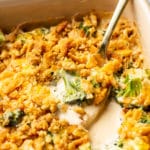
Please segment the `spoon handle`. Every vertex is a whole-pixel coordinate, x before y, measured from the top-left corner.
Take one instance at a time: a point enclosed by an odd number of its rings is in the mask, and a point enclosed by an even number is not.
[[[113,31],[120,17],[120,16],[122,13],[125,7],[129,0],[119,0],[119,1],[114,12],[111,20],[104,36],[102,42],[101,46],[98,51],[98,53],[101,53],[104,58],[106,58],[106,54],[107,48],[109,42]]]

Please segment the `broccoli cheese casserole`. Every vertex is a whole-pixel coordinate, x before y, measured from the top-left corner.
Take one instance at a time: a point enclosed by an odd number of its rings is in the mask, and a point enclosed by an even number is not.
[[[143,68],[143,60],[142,51],[139,34],[135,24],[124,18],[121,18],[114,31],[109,44],[107,52],[107,63],[100,53],[97,53],[110,20],[111,15],[105,15],[100,16],[92,12],[80,18],[74,17],[70,20],[65,20],[61,21],[57,24],[47,27],[39,27],[28,31],[24,30],[19,26],[9,34],[0,31],[0,150],[92,150],[91,141],[88,130],[101,110],[105,111],[105,106],[109,97],[113,97],[116,102],[121,105],[123,117],[122,123],[118,131],[118,138],[112,146],[116,150],[150,150],[150,116],[149,112],[150,104],[150,70],[147,68]]]

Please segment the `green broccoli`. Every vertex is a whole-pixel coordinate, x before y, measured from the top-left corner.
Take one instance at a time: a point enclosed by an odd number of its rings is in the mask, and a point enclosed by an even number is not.
[[[65,86],[65,90],[66,92],[64,96],[64,102],[71,103],[77,101],[77,100],[82,101],[86,98],[86,95],[84,91],[82,90],[81,85],[81,78],[78,76],[77,76],[74,74],[69,73],[65,71],[61,71],[63,72],[61,73]]]
[[[95,80],[91,80],[91,82],[94,88],[98,88],[102,85],[99,83]]]
[[[27,40],[32,39],[32,36],[30,32],[25,32],[27,33],[23,32],[21,33],[19,33],[16,38],[16,41],[21,41],[22,44],[25,44]]]
[[[17,125],[17,124],[21,122],[22,119],[25,114],[24,111],[20,110],[21,109],[17,109],[12,112],[10,111],[5,112],[2,116],[0,120],[0,123],[3,125],[1,126],[9,127],[13,127]]]
[[[149,115],[145,113],[144,112],[142,116],[139,121],[139,122],[145,124],[150,124],[150,115]]]
[[[49,33],[50,32],[48,28],[45,28],[44,27],[40,28],[40,29],[43,35],[44,34],[45,35]]]
[[[142,88],[142,83],[140,78],[130,78],[128,75],[125,79],[124,84],[126,85],[125,89],[121,89],[118,94],[117,96],[130,97],[135,97],[139,95]]]
[[[84,26],[83,22],[81,22],[79,26],[79,29],[82,29],[87,37],[88,35],[89,37],[90,31],[88,30],[92,27],[90,26]]]
[[[115,89],[114,92],[115,90],[115,98],[117,102],[118,103],[122,106],[124,106],[130,109],[134,108],[138,108],[142,106],[137,103],[132,102],[132,100],[133,100],[138,96],[139,96],[142,89],[142,83],[141,79],[136,77],[137,78],[130,77],[129,75],[127,76],[126,77],[123,82],[124,86],[124,88]],[[131,103],[126,102],[128,103],[126,103],[125,98],[129,98],[131,101]]]
[[[117,80],[119,86],[116,89],[115,87],[112,93],[116,101],[123,107],[130,109],[137,108],[141,108],[145,111],[146,111],[150,110],[150,105],[144,103],[143,101],[141,102],[142,95],[146,95],[145,94],[148,96],[147,94],[148,90],[146,91],[143,89],[149,89],[150,85],[149,74],[150,76],[150,70],[148,69],[135,69],[131,68],[133,69],[127,69],[121,76],[117,76],[116,80]]]

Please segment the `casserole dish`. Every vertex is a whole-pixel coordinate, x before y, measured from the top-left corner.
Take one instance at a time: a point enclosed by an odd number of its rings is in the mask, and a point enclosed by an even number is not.
[[[94,9],[99,12],[104,11],[113,11],[114,7],[115,7],[116,1],[102,1],[100,2],[95,0],[93,1],[66,1],[68,0],[62,1],[39,1],[41,0],[35,1],[24,1],[0,1],[0,18],[1,22],[0,24],[1,28],[7,31],[18,24],[27,21],[31,22],[36,21],[47,20],[47,18],[59,17],[64,16],[69,17],[76,13],[83,13]],[[110,142],[115,138],[120,122],[121,115],[120,111],[120,107],[115,103],[111,102],[108,106],[106,110],[91,128],[90,131],[93,145],[93,149],[102,149],[100,145],[106,144]],[[149,15],[149,11],[148,7],[144,1],[137,0],[135,1],[131,1],[128,5],[123,15],[129,19],[129,20],[136,21],[141,35],[141,39],[143,47],[145,60],[145,66],[149,66],[150,61],[149,58],[150,54],[148,50],[150,48],[148,40],[149,32],[150,32],[148,28],[150,24]],[[68,4],[68,8],[64,3]],[[96,5],[99,3],[101,5]]]

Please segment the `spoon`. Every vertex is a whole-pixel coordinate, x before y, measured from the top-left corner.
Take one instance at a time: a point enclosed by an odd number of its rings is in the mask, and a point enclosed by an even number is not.
[[[111,20],[105,34],[103,39],[102,42],[101,46],[98,51],[98,53],[100,53],[106,61],[107,59],[106,53],[109,42],[112,34],[121,15],[125,7],[129,0],[119,0],[118,4],[117,5]],[[111,86],[109,89],[108,87],[108,91],[104,99],[98,106],[99,107],[93,106],[95,107],[91,106],[93,107],[90,106],[91,110],[92,109],[94,108],[95,112],[93,116],[88,119],[87,122],[84,122],[84,126],[88,128],[89,128],[93,121],[94,122],[97,118],[97,116],[98,118],[100,114],[104,109],[106,105],[107,104],[108,104],[109,95],[111,90]],[[88,111],[86,112],[90,112],[90,110],[88,110],[88,106],[87,108],[84,109]]]
[[[102,54],[102,57],[106,59],[107,59],[106,53],[109,42],[112,34],[121,15],[125,7],[129,0],[119,0],[119,1],[114,12],[111,20],[109,24],[105,34],[102,41],[101,46],[98,51],[98,53]]]

